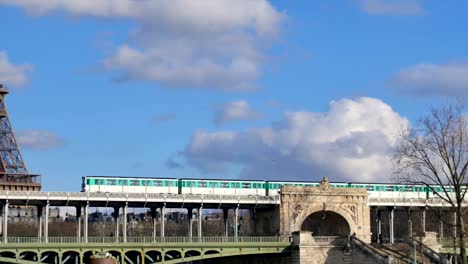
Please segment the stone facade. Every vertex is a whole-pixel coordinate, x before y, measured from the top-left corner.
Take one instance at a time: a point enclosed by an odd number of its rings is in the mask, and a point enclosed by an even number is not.
[[[349,226],[350,234],[354,233],[364,241],[370,242],[371,233],[370,224],[370,210],[367,201],[368,192],[364,189],[344,188],[333,188],[329,183],[328,179],[325,177],[320,186],[316,187],[286,186],[281,189],[281,203],[279,216],[280,218],[280,234],[289,236],[294,232],[300,231],[305,220],[314,213],[330,211],[338,214],[344,218]]]

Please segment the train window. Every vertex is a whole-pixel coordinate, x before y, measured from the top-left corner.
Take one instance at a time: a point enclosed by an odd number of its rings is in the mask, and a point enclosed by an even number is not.
[[[205,181],[199,181],[198,183],[198,187],[202,188],[206,188],[207,186],[207,182]]]
[[[229,183],[227,182],[220,182],[219,185],[220,183],[220,188],[229,188]]]
[[[142,180],[142,186],[150,186],[149,183],[149,181],[147,180]]]
[[[138,180],[131,180],[130,183],[131,186],[140,186],[140,181]]]
[[[124,186],[128,185],[127,180],[118,180],[117,183],[118,181],[118,185],[123,186]]]
[[[250,189],[251,187],[251,183],[245,182],[242,183],[242,188]]]
[[[153,182],[153,186],[157,186],[158,187],[162,186],[162,181],[160,180],[154,180]]]
[[[108,179],[107,181],[107,185],[116,185],[116,180],[114,179]]]

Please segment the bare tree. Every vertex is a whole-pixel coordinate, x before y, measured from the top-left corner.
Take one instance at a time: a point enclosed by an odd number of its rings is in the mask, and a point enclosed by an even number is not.
[[[435,196],[450,205],[455,214],[459,243],[461,263],[466,264],[465,231],[463,216],[463,207],[465,207],[465,196],[468,189],[466,174],[468,167],[468,136],[467,117],[464,113],[464,106],[460,104],[449,104],[438,108],[434,108],[417,122],[416,126],[406,128],[402,134],[394,156],[396,176],[400,182],[419,184],[426,186]]]

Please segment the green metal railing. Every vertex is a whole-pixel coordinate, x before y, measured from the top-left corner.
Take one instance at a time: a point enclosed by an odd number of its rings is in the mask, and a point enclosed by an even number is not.
[[[178,237],[129,237],[125,238],[121,237],[80,237],[82,238],[74,237],[18,237],[0,238],[0,243],[4,244],[9,243],[16,243],[20,244],[24,243],[28,243],[32,244],[37,243],[93,243],[149,243],[154,243],[159,244],[164,243],[168,244],[189,243],[211,244],[226,243],[290,243],[291,241],[290,237],[276,236],[266,237],[268,236],[259,236],[255,237]]]

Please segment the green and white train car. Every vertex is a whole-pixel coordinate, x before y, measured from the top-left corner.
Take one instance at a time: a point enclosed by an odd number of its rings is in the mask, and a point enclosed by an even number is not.
[[[266,195],[269,196],[274,196],[280,194],[280,191],[283,186],[311,186],[315,187],[320,185],[320,183],[318,182],[289,182],[283,181],[285,182],[277,181],[267,181],[266,184]]]
[[[234,195],[244,195],[265,196],[265,181],[243,180],[235,180],[213,179],[186,179],[179,179],[179,184],[180,188],[179,193],[202,194],[211,194]]]
[[[128,177],[88,176],[83,177],[82,188],[82,192],[116,192],[139,193],[157,193],[180,194],[208,194],[231,195],[275,196],[279,194],[283,186],[308,186],[315,187],[321,184],[317,182],[272,181],[250,180],[210,179],[205,179],[183,178],[179,179],[173,178],[150,178]],[[434,191],[443,192],[442,187],[438,186],[430,187],[422,185],[388,184],[390,183],[359,183],[335,182],[329,184],[335,188],[362,188],[367,190],[370,198],[389,199],[427,199],[435,196]],[[453,192],[453,190],[447,187],[448,192]]]
[[[128,177],[118,177],[96,176],[87,176],[82,178],[82,191],[87,192],[117,192],[140,193],[167,193],[178,194],[178,179],[172,178],[150,178]]]

